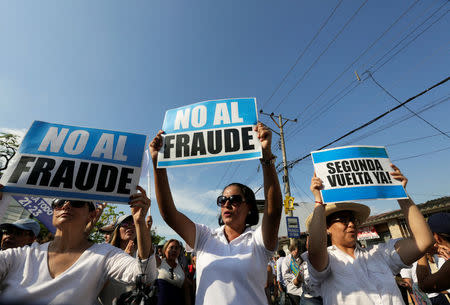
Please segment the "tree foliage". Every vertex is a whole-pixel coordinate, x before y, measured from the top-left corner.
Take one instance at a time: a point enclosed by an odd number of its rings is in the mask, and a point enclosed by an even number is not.
[[[14,156],[19,146],[19,143],[20,139],[18,135],[10,134],[12,133],[6,133],[0,132],[0,171],[2,171],[6,169],[10,161]]]

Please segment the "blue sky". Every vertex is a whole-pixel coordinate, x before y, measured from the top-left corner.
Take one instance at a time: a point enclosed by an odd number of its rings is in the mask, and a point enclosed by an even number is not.
[[[286,125],[287,157],[294,160],[328,143],[398,104],[381,90],[364,72],[369,69],[377,81],[397,98],[402,101],[446,78],[449,70],[448,4],[445,0],[421,1],[316,1],[101,1],[2,1],[0,5],[0,129],[22,132],[35,120],[139,133],[152,137],[162,125],[165,110],[206,100],[233,97],[256,97],[260,109],[300,120]],[[333,145],[386,145],[392,160],[424,155],[395,162],[410,179],[408,190],[417,203],[449,194],[450,140],[416,117],[410,117],[407,109],[399,109],[368,127]],[[224,164],[171,169],[169,175],[177,207],[194,220],[216,227],[216,212],[215,199],[225,185],[233,181],[244,182],[256,189],[263,183],[257,160]],[[407,105],[445,133],[450,131],[448,82]],[[292,193],[298,202],[310,202],[309,183],[312,172],[312,161],[308,159],[294,166],[290,173]],[[281,81],[338,3],[336,11],[274,95],[270,98]],[[169,237],[173,234],[162,221],[154,199],[152,210],[158,232]],[[394,201],[367,202],[375,213],[399,208]],[[357,86],[335,104],[333,97],[347,86]],[[337,37],[331,42],[359,7],[358,12]],[[261,121],[274,128],[270,118],[260,117]],[[356,81],[355,69],[362,78],[361,82]],[[274,150],[280,161],[282,156],[278,148]],[[404,16],[376,41],[405,12]],[[328,90],[324,90],[341,75]],[[274,136],[274,148],[279,137]]]

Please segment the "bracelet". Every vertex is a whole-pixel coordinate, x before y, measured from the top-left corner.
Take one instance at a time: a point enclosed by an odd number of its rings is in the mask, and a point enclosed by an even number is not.
[[[273,155],[268,159],[262,159],[264,158],[259,159],[261,163],[263,166],[267,166],[274,165],[275,163],[276,156],[274,155]]]
[[[315,201],[315,203],[317,203],[323,206],[327,206],[326,205],[323,201]]]

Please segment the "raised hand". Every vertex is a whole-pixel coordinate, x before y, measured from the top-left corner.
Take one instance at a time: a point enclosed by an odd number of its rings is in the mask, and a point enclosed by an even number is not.
[[[162,134],[165,132],[163,131],[161,129],[150,143],[149,145],[151,157],[153,161],[155,161],[157,160],[157,156],[159,151],[162,147],[163,143]]]
[[[316,173],[314,173],[314,175],[311,180],[311,182],[310,189],[314,196],[316,201],[322,201],[320,190],[322,190],[324,186],[322,180],[316,176]]]
[[[139,190],[139,193],[134,194],[130,196],[129,206],[131,207],[131,211],[135,224],[140,223],[140,222],[145,223],[145,217],[147,213],[151,203],[150,199],[146,196],[146,192],[142,187],[138,186],[137,185],[137,190]]]
[[[261,143],[262,150],[263,154],[263,158],[272,157],[271,146],[272,133],[270,129],[262,123],[258,122],[254,129],[257,133],[257,136]]]
[[[392,164],[390,165],[394,170],[394,172],[390,172],[391,176],[395,179],[401,182],[402,185],[405,189],[408,181],[408,180],[401,172],[399,168]]]

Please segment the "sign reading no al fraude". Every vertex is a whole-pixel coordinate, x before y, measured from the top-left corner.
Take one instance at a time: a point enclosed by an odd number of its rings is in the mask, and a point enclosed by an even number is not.
[[[68,199],[80,199],[105,202],[128,203],[130,194],[136,193],[136,187],[139,181],[146,139],[145,135],[57,124],[35,121],[30,128],[24,138],[18,152],[11,162],[1,179],[1,183],[5,186],[3,191],[12,193],[48,197],[56,197]]]
[[[158,155],[158,167],[163,168],[236,161],[262,158],[261,146],[254,128],[257,122],[256,98],[234,98],[233,99],[215,100],[202,102],[166,111],[163,127],[164,132],[163,137],[164,144]]]

